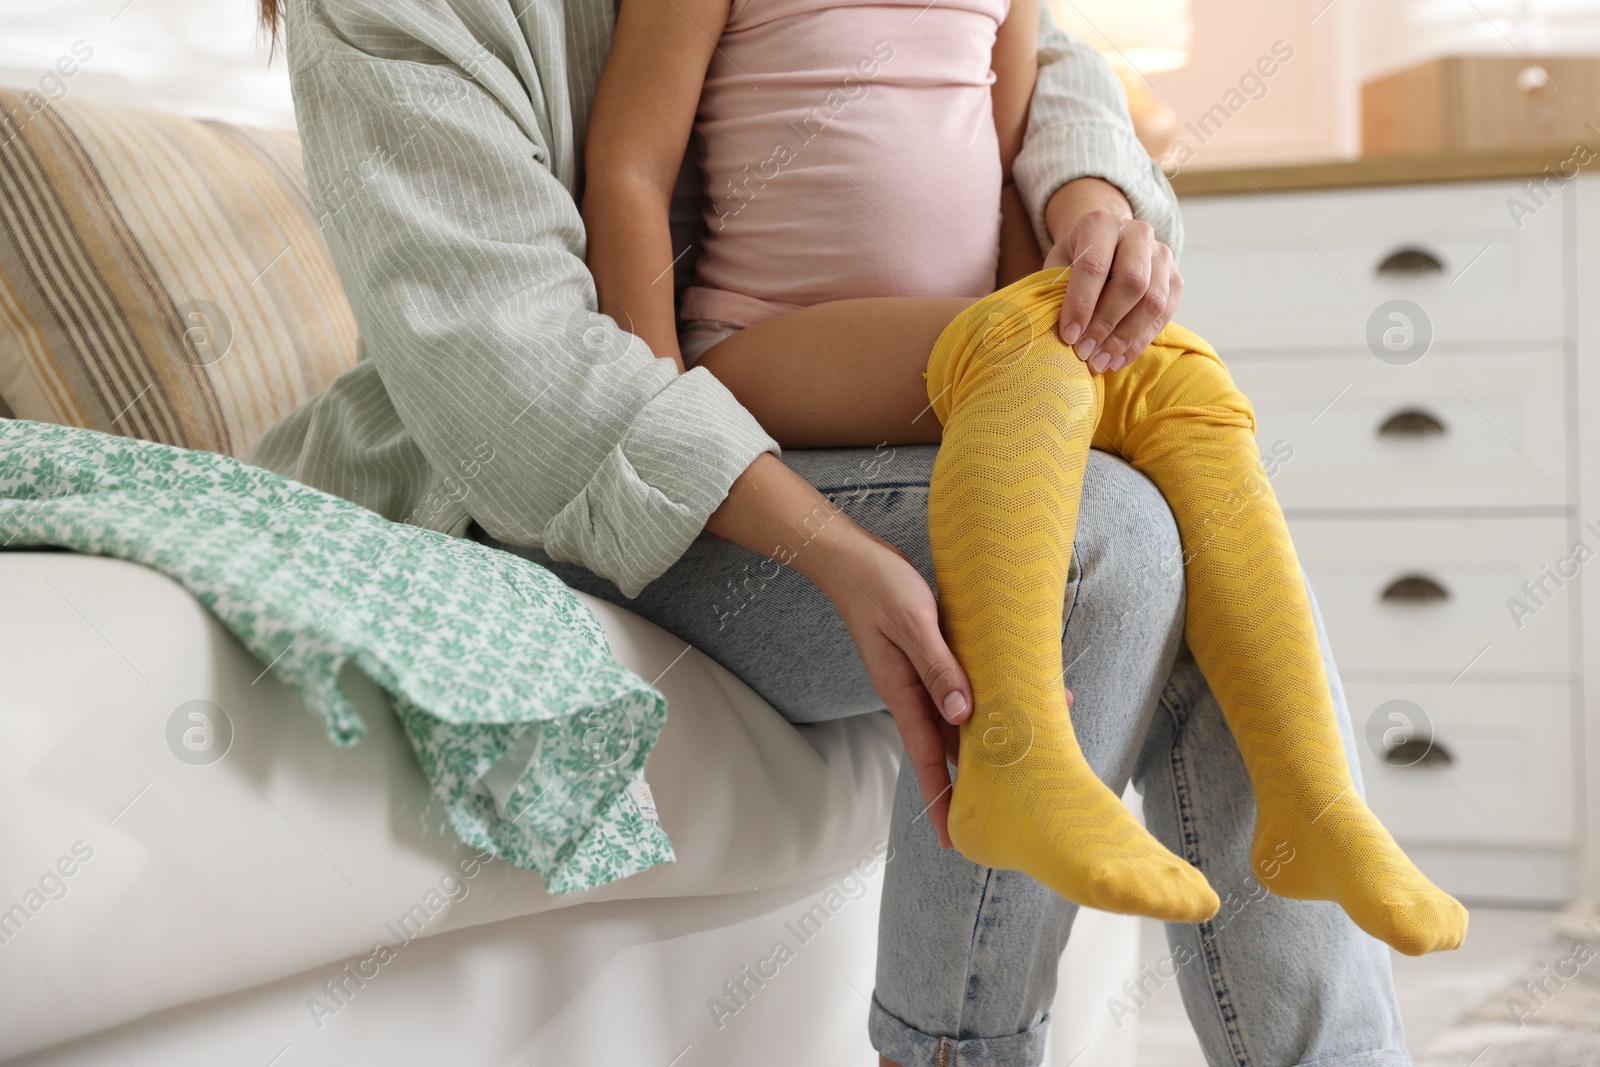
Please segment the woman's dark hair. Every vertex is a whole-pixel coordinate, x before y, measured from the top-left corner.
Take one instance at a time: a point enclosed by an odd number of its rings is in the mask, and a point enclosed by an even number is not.
[[[260,0],[259,28],[269,39],[269,52],[268,63],[272,60],[279,40],[283,18],[283,9],[282,0]]]

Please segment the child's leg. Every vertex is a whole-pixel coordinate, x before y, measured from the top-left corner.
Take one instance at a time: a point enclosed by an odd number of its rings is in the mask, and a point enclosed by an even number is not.
[[[786,313],[745,328],[707,349],[695,365],[715,374],[783,447],[814,448],[936,443],[941,439],[941,426],[929,408],[922,376],[933,341],[950,320],[972,302],[970,298],[926,297],[870,297],[830,301]]]
[[[961,728],[960,754],[949,819],[950,835],[963,855],[984,865],[1024,871],[1076,903],[1192,923],[1214,915],[1219,900],[1199,872],[1157,843],[1096,776],[1078,748],[1065,698],[1061,654],[1063,604],[1085,462],[1096,419],[1096,381],[1054,331],[1060,303],[1030,299],[1041,271],[974,303],[951,321],[935,342],[927,368],[927,395],[944,429],[930,484],[929,531],[944,633],[972,683],[975,713]]]
[[[1455,900],[1435,887],[1409,860],[1356,793],[1343,747],[1302,575],[1280,510],[1259,458],[1252,409],[1208,344],[1179,326],[1169,326],[1134,364],[1104,379],[1104,404],[1095,445],[1122,454],[1157,485],[1173,510],[1184,546],[1187,595],[1186,638],[1200,668],[1211,685],[1246,763],[1258,802],[1252,857],[1260,880],[1280,896],[1338,901],[1361,928],[1407,955],[1457,947],[1465,935],[1467,913]],[[1059,303],[1065,278],[1037,286],[1035,296]]]
[[[701,360],[782,444],[806,448],[942,440],[930,494],[930,523],[942,621],[950,646],[970,677],[977,706],[963,731],[950,831],[965,855],[983,864],[1022,870],[1081,904],[1175,921],[1200,921],[1216,912],[1219,900],[1196,869],[1162,848],[1094,774],[1077,748],[1062,681],[1062,609],[1092,413],[1081,408],[1094,389],[1082,364],[1047,328],[1035,328],[1039,349],[1017,368],[981,370],[962,354],[985,347],[992,313],[1015,305],[1005,299],[867,298],[821,304],[751,326],[709,349]],[[988,459],[989,443],[1026,434],[1038,438],[1034,473]],[[989,422],[986,397],[1008,394],[1030,388],[1035,400]],[[995,523],[993,539],[965,537],[974,522]],[[934,374],[951,380],[949,389],[933,383]],[[1002,379],[1025,370],[1012,387]]]

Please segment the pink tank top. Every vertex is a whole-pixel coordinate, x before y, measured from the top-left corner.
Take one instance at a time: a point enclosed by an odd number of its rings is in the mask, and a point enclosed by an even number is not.
[[[708,228],[694,282],[684,291],[683,319],[718,319],[744,327],[814,303],[850,297],[903,295],[979,297],[993,291],[998,256],[1001,171],[990,93],[992,48],[1010,0],[735,0],[706,75],[690,145],[705,175],[704,215]]]

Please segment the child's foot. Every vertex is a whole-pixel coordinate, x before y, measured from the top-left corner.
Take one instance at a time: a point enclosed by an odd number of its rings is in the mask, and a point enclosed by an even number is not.
[[[1090,769],[1074,739],[1064,702],[1058,718],[1067,728],[1037,728],[1015,703],[992,701],[981,703],[962,732],[961,749],[948,823],[952,842],[965,857],[985,866],[1023,871],[1073,902],[1107,911],[1141,915],[1165,921],[1198,923],[1215,915],[1220,900],[1200,872],[1158,843]]]
[[[1417,955],[1459,947],[1465,937],[1469,913],[1456,900],[1432,884],[1410,860],[1350,785],[1337,795],[1298,805],[1289,797],[1278,803],[1258,800],[1258,817],[1252,848],[1253,873],[1271,892],[1293,899],[1329,900],[1339,903],[1360,928],[1404,954]]]

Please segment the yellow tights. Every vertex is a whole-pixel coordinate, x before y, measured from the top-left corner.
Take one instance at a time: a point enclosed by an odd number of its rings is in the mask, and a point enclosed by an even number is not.
[[[1076,903],[1174,921],[1200,922],[1216,912],[1219,900],[1200,872],[1152,839],[1085,762],[1072,731],[1060,655],[1064,594],[1087,451],[1091,445],[1124,456],[1159,487],[1178,521],[1187,581],[1186,637],[1242,752],[1258,804],[1251,859],[1263,884],[1285,898],[1336,900],[1362,929],[1408,955],[1456,947],[1465,935],[1467,912],[1414,867],[1357,794],[1347,763],[1301,571],[1255,444],[1253,411],[1210,345],[1177,325],[1168,326],[1131,366],[1109,375],[1093,376],[1055,332],[1069,270],[1038,270],[967,308],[943,330],[929,358],[927,392],[944,430],[930,485],[930,533],[943,629],[974,688],[974,715],[963,727],[950,819],[950,834],[961,853],[981,864],[1025,871]]]

